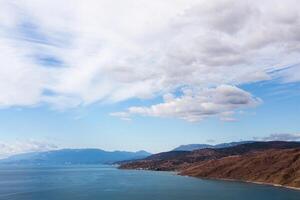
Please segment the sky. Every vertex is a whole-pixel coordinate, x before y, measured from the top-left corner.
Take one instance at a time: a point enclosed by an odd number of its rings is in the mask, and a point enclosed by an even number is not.
[[[198,143],[217,143],[246,140],[300,140],[300,3],[296,0],[254,0],[250,1],[238,0],[111,0],[43,0],[0,0],[0,157],[23,152],[48,150],[62,148],[99,148],[107,150],[122,150],[135,151],[143,149],[152,152],[167,151],[181,144]]]

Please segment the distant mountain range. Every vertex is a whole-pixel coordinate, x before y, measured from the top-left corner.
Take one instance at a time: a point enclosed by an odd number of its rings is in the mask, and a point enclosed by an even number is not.
[[[60,150],[57,150],[42,152],[27,153],[15,155],[5,159],[0,160],[0,164],[105,164],[114,163],[119,161],[141,159],[146,157],[152,154],[145,151],[132,152],[120,151],[115,151],[111,152],[98,149],[64,149]]]
[[[242,144],[245,144],[254,142],[256,141],[241,141],[239,142],[223,143],[215,145],[203,144],[192,144],[182,145],[172,150],[173,151],[193,151],[198,149],[213,148],[211,149],[223,148],[235,146]]]
[[[300,142],[270,141],[272,142],[251,142],[223,148],[209,148],[199,149],[192,151],[172,151],[155,154],[141,160],[122,163],[120,166],[121,169],[140,169],[162,171],[175,171],[180,173],[178,174],[203,178],[224,179],[246,181],[281,185],[300,188]]]

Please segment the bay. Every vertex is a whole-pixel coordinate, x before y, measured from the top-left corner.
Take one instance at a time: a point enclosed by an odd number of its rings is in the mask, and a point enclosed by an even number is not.
[[[0,199],[3,200],[300,200],[300,191],[277,187],[236,182],[209,180],[204,180],[195,178],[179,176],[173,173],[167,172],[161,172],[126,170],[120,170],[115,167],[107,165],[73,165],[69,166],[0,166]]]

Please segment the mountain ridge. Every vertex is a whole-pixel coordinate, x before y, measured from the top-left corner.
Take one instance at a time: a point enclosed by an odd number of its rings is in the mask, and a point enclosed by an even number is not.
[[[300,142],[270,141],[272,142],[256,142],[238,145],[236,146],[217,149],[208,148],[191,151],[173,151],[154,154],[144,159],[121,164],[119,168],[122,169],[137,169],[163,171],[175,171],[182,175],[186,175],[201,178],[225,179],[256,182],[260,182],[270,184],[277,184],[285,186],[296,187],[300,188]],[[239,162],[243,162],[244,164],[239,165]],[[277,171],[272,169],[276,166]],[[284,161],[288,159],[288,163]],[[287,152],[294,152],[290,154]]]
[[[238,142],[234,142],[222,143],[214,145],[206,144],[191,144],[181,145],[173,149],[172,151],[193,151],[198,149],[213,148],[222,148],[236,146],[241,144],[245,144],[254,142],[256,141],[242,141]]]
[[[14,155],[4,159],[1,159],[0,162],[2,164],[101,164],[106,164],[113,163],[119,161],[141,159],[146,157],[152,154],[145,151],[130,152],[128,151],[107,151],[100,149],[95,148],[77,149],[71,149],[67,148],[65,149],[53,150],[49,151],[39,152],[25,153]]]

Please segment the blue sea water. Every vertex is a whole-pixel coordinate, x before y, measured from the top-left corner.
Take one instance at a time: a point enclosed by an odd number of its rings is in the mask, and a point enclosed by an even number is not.
[[[128,170],[119,170],[113,166],[95,165],[76,165],[72,166],[0,166],[0,199],[3,200],[300,200],[300,191],[296,191],[288,189],[252,184],[222,181],[204,180],[194,178],[178,176],[173,173],[163,172],[140,171]]]

